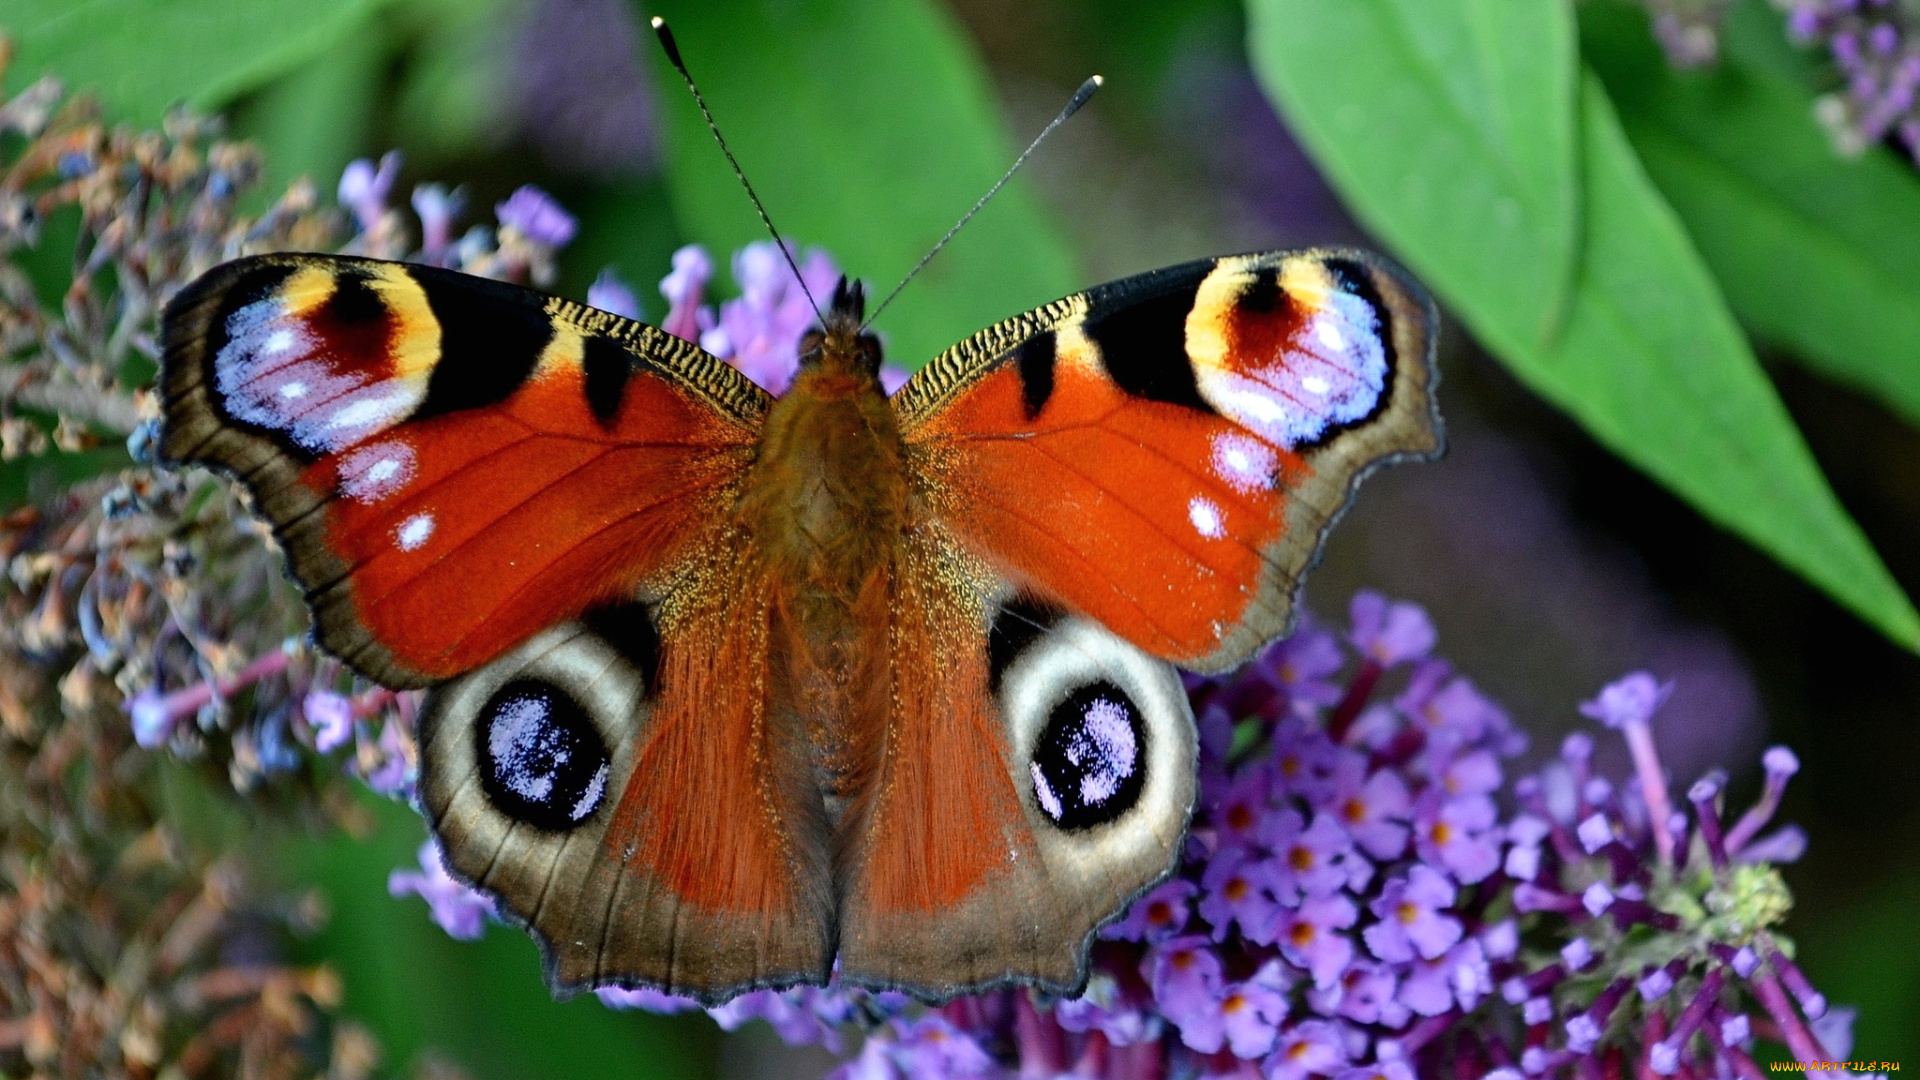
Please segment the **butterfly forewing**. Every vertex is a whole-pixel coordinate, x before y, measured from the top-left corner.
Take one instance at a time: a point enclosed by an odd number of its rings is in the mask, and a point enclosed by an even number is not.
[[[951,349],[914,377],[896,398],[907,447],[927,501],[970,548],[1022,588],[1097,620],[1150,653],[1197,671],[1230,669],[1289,628],[1298,582],[1362,475],[1387,461],[1438,454],[1442,439],[1433,397],[1433,310],[1424,293],[1375,256],[1328,250],[1209,259],[1102,286],[1000,324]]]
[[[332,652],[389,686],[422,686],[472,669],[539,631],[594,605],[660,584],[679,559],[708,532],[749,460],[764,395],[729,367],[668,334],[523,289],[438,269],[349,258],[292,255],[249,258],[224,265],[190,286],[169,307],[163,369],[163,456],[217,465],[242,479],[273,526],[314,609],[319,640]]]

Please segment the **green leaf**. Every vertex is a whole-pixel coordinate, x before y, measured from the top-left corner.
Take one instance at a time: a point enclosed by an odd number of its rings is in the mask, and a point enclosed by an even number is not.
[[[393,1075],[406,1075],[423,1052],[450,1057],[476,1080],[600,1080],[612,1073],[641,1080],[713,1076],[719,1035],[714,1024],[702,1013],[673,1017],[609,1010],[589,994],[556,1003],[541,980],[537,947],[522,930],[492,924],[478,942],[455,941],[430,921],[427,906],[416,897],[389,897],[386,878],[393,869],[414,869],[426,826],[419,816],[396,802],[368,797],[361,802],[379,823],[372,836],[284,840],[272,849],[280,869],[298,883],[322,889],[331,916],[324,930],[302,945],[299,960],[332,965],[343,977],[345,1014],[368,1025],[381,1043]]]
[[[1876,146],[1857,159],[1841,159],[1813,118],[1813,93],[1772,70],[1753,34],[1729,33],[1723,63],[1713,72],[1683,75],[1670,72],[1647,32],[1645,11],[1622,4],[1589,4],[1583,16],[1583,48],[1606,85],[1647,171],[1677,211],[1742,322],[1761,340],[1782,347],[1831,378],[1863,390],[1920,424],[1920,177],[1885,149]],[[1749,5],[1741,11],[1778,40],[1780,16],[1763,5]]]
[[[1563,318],[1578,255],[1580,207],[1575,103],[1576,45],[1570,5],[1552,0],[1249,0],[1249,43],[1257,74],[1297,134],[1361,220],[1383,239],[1486,339],[1537,345],[1550,339]]]
[[[1598,80],[1586,79],[1579,100],[1579,164],[1582,231],[1577,274],[1559,337],[1542,342],[1521,276],[1548,274],[1535,228],[1497,229],[1492,208],[1503,194],[1523,208],[1517,218],[1530,225],[1510,161],[1528,148],[1497,149],[1480,117],[1497,111],[1456,103],[1460,96],[1503,84],[1446,68],[1490,69],[1480,56],[1455,45],[1476,8],[1471,0],[1430,1],[1422,17],[1407,13],[1422,0],[1361,0],[1329,5],[1306,0],[1249,0],[1255,67],[1301,137],[1350,204],[1524,382],[1576,418],[1595,438],[1681,495],[1706,517],[1751,540],[1908,648],[1920,646],[1920,618],[1828,487],[1677,218],[1645,175]],[[1538,19],[1568,4],[1521,4]],[[1526,97],[1515,80],[1505,99]]]
[[[862,278],[882,297],[993,182],[1014,156],[979,59],[945,10],[930,0],[833,0],[804,4],[760,0],[674,0],[653,6],[671,21],[679,46],[742,166],[783,234],[803,246],[823,246],[849,275]],[[1050,301],[1081,284],[1061,239],[1017,178],[942,253],[878,320],[891,358],[911,368],[995,319]],[[662,61],[655,66],[666,131],[666,177],[676,216],[688,238],[703,242],[722,263],[735,248],[767,236],[673,70]]]
[[[457,161],[496,151],[515,136],[512,127],[502,125],[501,118],[514,93],[513,38],[523,27],[525,5],[509,5],[497,0],[411,0],[403,11],[416,29],[415,40],[392,98],[393,111],[391,136],[395,144],[407,148],[412,166]]]
[[[316,57],[360,24],[387,0],[11,0],[0,14],[0,28],[14,36],[18,51],[3,83],[9,93],[49,73],[74,90],[91,90],[98,95],[109,117],[152,127],[175,102],[206,109],[220,105]]]
[[[1681,224],[1642,170],[1599,80],[1589,77],[1583,95],[1587,245],[1565,332],[1554,348],[1542,350],[1491,341],[1511,369],[1532,388],[1570,413],[1602,443],[1684,497],[1706,517],[1754,542],[1907,648],[1920,647],[1920,617],[1832,493],[1786,410],[1763,373]]]
[[[0,463],[0,514],[33,500],[44,499],[81,481],[126,467],[132,463],[123,445],[110,444],[89,450],[76,452],[50,452],[42,456]]]

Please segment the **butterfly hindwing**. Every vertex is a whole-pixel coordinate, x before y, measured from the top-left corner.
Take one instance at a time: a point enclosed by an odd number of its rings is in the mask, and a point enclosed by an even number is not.
[[[1178,673],[1092,621],[1025,603],[935,526],[912,530],[894,570],[886,750],[865,802],[842,823],[840,966],[842,978],[869,985],[907,987],[937,998],[1014,980],[1077,993],[1094,929],[1169,871],[1180,848],[1194,794],[1196,745],[1192,715]]]
[[[755,986],[825,981],[831,968],[833,923],[818,793],[810,785],[805,739],[769,729],[765,695],[764,606],[750,582],[731,580],[727,601],[659,635],[650,631],[658,614],[637,605],[601,610],[541,633],[493,663],[433,690],[422,720],[421,800],[452,872],[498,898],[503,915],[525,925],[541,944],[549,983],[560,993],[607,985],[646,985],[714,1001]]]
[[[970,548],[1022,588],[1100,622],[1152,654],[1197,671],[1225,671],[1289,628],[1297,584],[1360,478],[1384,462],[1437,455],[1442,440],[1433,395],[1436,315],[1425,293],[1382,260],[1358,251],[1310,250],[1203,260],[1112,283],[1008,320],[954,347],[914,376],[894,399],[923,498]]]

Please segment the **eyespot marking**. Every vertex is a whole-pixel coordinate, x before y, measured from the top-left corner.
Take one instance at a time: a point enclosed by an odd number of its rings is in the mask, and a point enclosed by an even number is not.
[[[1274,447],[1292,452],[1320,441],[1334,431],[1366,419],[1382,405],[1391,379],[1391,344],[1385,315],[1362,266],[1295,256],[1275,266],[1250,266],[1245,259],[1224,259],[1202,283],[1186,323],[1186,343],[1199,391],[1214,407]]]
[[[496,808],[509,817],[546,831],[563,831],[579,825],[593,814],[605,800],[610,758],[606,742],[579,704],[552,684],[536,679],[521,678],[508,683],[495,692],[479,712],[474,732],[483,789]]]
[[[1048,819],[1064,830],[1077,831],[1112,822],[1130,810],[1139,799],[1145,783],[1145,727],[1138,707],[1118,686],[1103,680],[1083,686],[1053,708],[1036,744],[1029,767],[1035,799]]]

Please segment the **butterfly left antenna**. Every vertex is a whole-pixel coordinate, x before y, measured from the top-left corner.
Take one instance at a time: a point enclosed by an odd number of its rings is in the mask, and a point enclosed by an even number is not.
[[[671,31],[663,18],[656,16],[651,19],[651,24],[669,60],[685,81],[712,134],[786,261],[819,322],[825,321],[816,299],[812,295],[788,246],[781,236],[722,135],[714,118],[683,60]]]
[[[862,325],[863,331],[872,324],[892,301],[975,215],[984,207],[1024,164],[1047,137],[1076,113],[1104,84],[1103,76],[1094,75],[1083,82],[1063,109],[1033,140],[992,187],[947,232],[887,295]]]

